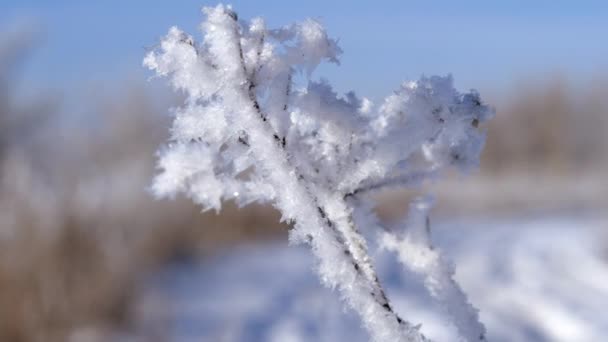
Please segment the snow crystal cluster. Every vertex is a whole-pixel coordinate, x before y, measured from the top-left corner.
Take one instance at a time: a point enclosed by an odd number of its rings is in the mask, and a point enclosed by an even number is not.
[[[170,142],[160,153],[159,170],[152,189],[158,196],[170,196],[183,192],[206,209],[220,209],[222,201],[232,200],[242,206],[256,201],[270,203],[280,210],[284,219],[294,224],[289,236],[293,243],[308,243],[317,259],[318,271],[323,283],[338,290],[350,307],[357,312],[374,341],[427,341],[417,325],[404,320],[395,312],[376,275],[362,230],[381,225],[373,215],[369,194],[389,187],[410,186],[435,177],[450,165],[465,170],[476,165],[485,138],[477,126],[492,116],[492,111],[481,101],[477,92],[460,93],[454,89],[452,77],[423,77],[417,81],[404,83],[392,94],[376,104],[351,92],[343,96],[338,95],[326,81],[312,81],[310,75],[322,61],[338,63],[341,50],[319,22],[310,19],[278,29],[268,29],[263,19],[241,20],[229,5],[203,9],[206,18],[201,26],[204,36],[201,42],[173,26],[158,47],[145,57],[144,64],[159,75],[168,77],[173,87],[187,96],[184,106],[175,110]],[[408,224],[401,236],[385,231],[378,236],[387,249],[396,251],[404,265],[422,277],[431,295],[443,305],[465,341],[485,341],[485,330],[476,313],[452,278],[453,270],[430,245],[428,238],[418,238],[416,223]],[[302,73],[306,75],[305,85],[295,82]],[[427,213],[417,205],[413,217]]]

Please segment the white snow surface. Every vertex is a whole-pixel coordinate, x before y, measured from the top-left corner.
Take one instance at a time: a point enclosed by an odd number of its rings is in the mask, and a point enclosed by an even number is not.
[[[511,220],[486,220],[434,223],[433,240],[456,264],[456,278],[480,312],[481,321],[488,327],[488,341],[602,341],[608,339],[608,268],[605,231],[608,226],[608,221],[596,218],[554,218]],[[320,284],[315,276],[309,250],[278,242],[232,248],[219,255],[201,260],[189,258],[177,261],[151,277],[142,296],[139,309],[139,320],[143,331],[153,327],[168,334],[164,339],[172,341],[367,341],[369,337],[354,313],[343,308],[338,297]],[[424,289],[424,285],[416,282],[417,277],[406,274],[389,251],[377,251],[374,256],[379,273],[398,312],[413,322],[422,324],[421,332],[436,341],[457,341],[456,329],[450,325]]]

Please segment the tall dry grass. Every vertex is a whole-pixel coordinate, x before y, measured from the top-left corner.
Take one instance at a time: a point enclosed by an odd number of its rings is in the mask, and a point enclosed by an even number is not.
[[[279,225],[277,213],[254,207],[240,210],[228,204],[221,214],[202,212],[188,200],[156,201],[145,191],[154,171],[154,152],[166,134],[166,107],[150,105],[159,102],[137,85],[123,86],[113,93],[97,89],[85,101],[84,112],[66,114],[59,100],[43,96],[29,99],[26,104],[16,102],[17,94],[11,93],[20,61],[31,46],[23,43],[23,37],[15,37],[0,46],[0,196],[0,341],[67,341],[83,331],[94,331],[103,341],[116,331],[142,335],[147,332],[134,331],[131,323],[133,294],[146,273],[175,258],[184,258],[191,254],[208,253],[227,244],[284,233],[286,228]]]
[[[484,170],[493,173],[534,170],[565,175],[586,171],[605,171],[608,164],[608,101],[608,77],[602,77],[584,82],[569,81],[565,76],[554,75],[543,79],[525,81],[515,87],[497,108],[497,115],[488,128],[488,138],[482,161]]]

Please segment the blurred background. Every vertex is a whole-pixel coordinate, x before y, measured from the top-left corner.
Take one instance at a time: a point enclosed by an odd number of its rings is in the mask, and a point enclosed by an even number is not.
[[[220,213],[203,213],[186,199],[154,200],[146,190],[154,174],[155,151],[167,138],[171,107],[179,105],[181,98],[140,66],[143,56],[173,24],[197,36],[202,6],[216,4],[203,1],[60,1],[4,0],[0,4],[0,341],[258,341],[367,340],[353,317],[344,317],[338,303],[323,305],[334,296],[318,285],[305,250],[286,248],[287,227],[278,223],[280,215],[270,208],[255,205],[240,210],[228,202]],[[422,74],[453,74],[459,90],[477,89],[498,114],[487,126],[488,139],[479,170],[465,177],[457,174],[430,186],[438,202],[433,214],[437,244],[456,260],[458,278],[479,309],[494,341],[598,341],[608,337],[608,319],[603,312],[608,303],[608,90],[608,5],[600,1],[513,1],[501,3],[481,1],[376,1],[372,3],[312,1],[297,3],[281,1],[232,1],[241,18],[263,17],[275,28],[308,17],[319,18],[345,51],[340,66],[322,66],[313,77],[326,77],[341,93],[351,90],[378,101],[406,79],[416,79]],[[419,302],[401,293],[419,291],[400,278],[379,251],[379,269],[394,297],[403,299],[404,317],[421,318],[424,333],[446,339],[450,331]],[[381,196],[378,212],[384,220],[399,220],[415,192],[400,191]],[[285,282],[278,282],[275,274],[284,274]]]

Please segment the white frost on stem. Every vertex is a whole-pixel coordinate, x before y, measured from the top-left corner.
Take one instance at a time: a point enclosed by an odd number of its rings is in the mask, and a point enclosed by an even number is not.
[[[431,232],[428,212],[431,206],[430,199],[418,199],[411,204],[409,214],[399,236],[393,233],[385,232],[381,234],[381,246],[396,253],[400,262],[410,271],[420,276],[432,298],[440,305],[457,329],[463,341],[486,341],[486,330],[479,320],[478,310],[470,304],[465,294],[454,279],[455,270],[453,265],[442,256],[440,250],[432,246],[431,239]]]
[[[460,94],[452,87],[452,77],[423,77],[417,82],[406,83],[379,106],[351,92],[342,97],[335,93],[327,81],[309,81],[302,87],[294,82],[294,73],[306,73],[309,77],[320,62],[327,61],[337,63],[341,50],[319,22],[310,19],[281,29],[268,29],[262,19],[241,20],[230,7],[220,5],[203,9],[207,19],[200,25],[205,38],[199,43],[174,26],[161,42],[160,47],[146,56],[143,64],[161,76],[170,77],[172,87],[188,95],[184,106],[176,110],[169,143],[160,153],[159,170],[152,189],[159,197],[184,193],[206,209],[220,209],[223,200],[234,200],[241,206],[255,201],[271,203],[281,211],[283,219],[294,223],[289,239],[295,243],[308,243],[317,259],[319,275],[325,285],[339,290],[345,301],[358,313],[374,341],[427,341],[417,326],[402,319],[393,309],[378,279],[364,239],[355,220],[357,207],[349,204],[349,197],[364,196],[368,191],[405,183],[412,179],[419,183],[451,165],[459,165],[466,169],[476,163],[484,138],[476,125],[491,116],[491,112],[479,99],[477,93]]]

